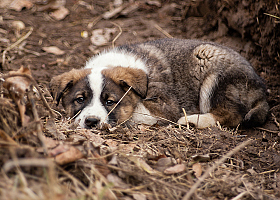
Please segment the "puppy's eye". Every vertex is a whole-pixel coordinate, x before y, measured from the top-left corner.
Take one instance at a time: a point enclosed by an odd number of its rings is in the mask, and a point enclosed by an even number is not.
[[[115,102],[112,100],[107,100],[106,103],[107,106],[112,106]]]
[[[74,101],[75,101],[80,104],[83,104],[85,100],[86,99],[82,96],[78,96]]]

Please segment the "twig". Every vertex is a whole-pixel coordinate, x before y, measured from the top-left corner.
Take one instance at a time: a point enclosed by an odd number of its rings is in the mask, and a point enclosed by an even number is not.
[[[223,163],[223,162],[234,154],[241,150],[243,148],[248,145],[252,142],[252,139],[250,139],[242,143],[229,152],[216,162],[213,166],[208,168],[204,174],[191,188],[185,195],[183,198],[183,200],[189,200],[199,186],[209,175],[211,171],[212,171],[218,166]]]
[[[251,192],[249,187],[245,181],[244,178],[246,176],[248,176],[248,174],[244,174],[241,178],[241,180],[247,191],[247,193],[248,193],[254,198],[252,199],[257,199],[256,196],[254,196],[252,192]]]
[[[111,111],[110,109],[110,111],[107,115],[104,120],[104,122],[107,118],[118,105],[130,90],[131,90],[132,86],[129,87],[129,88],[122,97],[112,109]]]
[[[239,194],[235,197],[230,200],[240,200],[244,195],[248,194],[248,191],[245,191]]]
[[[189,128],[189,122],[188,121],[186,112],[184,108],[182,108],[185,118],[187,127],[188,130]]]
[[[280,124],[277,120],[274,114],[272,112],[271,114],[272,116],[275,124],[276,124],[279,129],[280,129]]]
[[[257,127],[255,128],[261,130],[266,131],[272,133],[276,133],[276,134],[280,132],[278,131],[276,131],[263,128],[259,127]]]
[[[4,66],[5,62],[5,57],[7,52],[12,49],[18,45],[23,41],[28,38],[31,34],[33,30],[33,27],[30,27],[30,30],[22,37],[10,46],[5,49],[2,56],[2,66]]]
[[[119,31],[118,35],[113,39],[112,44],[113,49],[115,46],[115,41],[119,38],[122,33],[122,29],[117,23],[111,22],[113,24],[118,27],[120,32]]]
[[[280,17],[267,13],[264,13],[264,14],[277,19],[280,19]]]
[[[32,111],[34,118],[35,121],[40,121],[40,120],[36,107],[35,102],[34,100],[32,91],[33,85],[31,84],[28,92],[27,93],[28,98],[30,102],[32,109]],[[37,123],[36,126],[37,130],[37,134],[39,139],[40,140],[45,154],[47,155],[47,149],[44,139],[42,131],[42,128],[41,123]]]
[[[169,38],[173,38],[173,36],[172,36],[167,32],[160,27],[159,25],[155,24],[154,27],[161,32],[167,37]]]
[[[20,159],[8,161],[4,164],[3,168],[4,172],[6,172],[10,171],[13,167],[18,166],[36,166],[47,167],[53,165],[54,165],[54,163],[51,159],[41,158],[23,158],[25,159]]]

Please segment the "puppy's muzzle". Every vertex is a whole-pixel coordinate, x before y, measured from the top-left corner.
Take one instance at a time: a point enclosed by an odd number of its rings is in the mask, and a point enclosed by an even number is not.
[[[90,116],[85,119],[85,124],[86,128],[88,128],[97,127],[100,122],[100,118],[95,116]]]

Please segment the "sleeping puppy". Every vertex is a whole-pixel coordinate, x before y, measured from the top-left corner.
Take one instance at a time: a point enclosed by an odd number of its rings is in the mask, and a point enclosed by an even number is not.
[[[233,50],[215,43],[196,40],[162,39],[143,43],[126,45],[105,51],[90,59],[82,69],[74,69],[53,78],[50,84],[51,92],[58,105],[61,99],[62,104],[69,116],[75,118],[75,122],[84,128],[90,128],[98,126],[104,123],[115,125],[125,122],[126,123],[164,124],[169,123],[165,119],[184,125],[188,123],[192,124],[199,128],[214,126],[218,120],[221,125],[232,127],[242,124],[251,126],[261,125],[265,120],[269,109],[265,93],[265,85],[248,61]],[[183,114],[182,107],[186,110],[187,118]]]

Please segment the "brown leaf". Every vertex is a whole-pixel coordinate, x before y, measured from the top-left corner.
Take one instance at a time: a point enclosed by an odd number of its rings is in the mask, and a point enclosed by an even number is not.
[[[192,156],[192,160],[196,162],[206,162],[210,160],[210,158],[209,154],[204,154],[206,155],[194,155]]]
[[[70,148],[70,146],[65,144],[61,144],[47,153],[49,153],[49,156],[54,157],[69,150]]]
[[[61,20],[65,18],[69,13],[69,10],[68,9],[64,7],[60,7],[59,9],[54,11],[55,12],[50,13],[50,16],[57,20]]]
[[[165,169],[173,165],[172,158],[170,157],[166,157],[168,158],[161,158],[159,159],[154,167],[156,169],[159,171],[163,172]]]
[[[110,169],[107,166],[107,160],[103,157],[101,157],[95,150],[92,155],[93,155],[95,159],[93,160],[94,162],[95,167],[102,175],[106,177],[107,175],[111,173]]]
[[[107,180],[112,183],[115,185],[113,186],[120,188],[125,189],[129,188],[129,185],[125,183],[122,179],[117,176],[117,175],[111,173],[107,175]]]
[[[136,145],[135,143],[131,143],[127,144],[121,144],[119,145],[119,149],[125,153],[129,153],[133,152],[133,150]]]
[[[159,171],[155,170],[150,166],[141,158],[133,156],[129,157],[129,159],[135,163],[138,167],[142,169],[148,173],[152,175],[159,175],[160,173]]]
[[[48,47],[42,47],[42,49],[48,53],[51,53],[55,55],[61,55],[65,54],[65,51],[62,50],[55,46],[50,46]]]
[[[84,158],[84,156],[82,152],[76,148],[72,146],[70,146],[69,150],[64,152],[60,154],[55,157],[55,161],[60,165],[63,165],[68,163],[73,162],[82,158]]]
[[[55,122],[53,118],[49,118],[51,119],[47,119],[45,127],[48,132],[55,138],[59,139],[60,140],[65,140],[66,138],[66,137],[62,132],[57,129]]]
[[[33,7],[34,4],[33,4],[31,0],[14,0],[9,2],[11,3],[9,4],[8,8],[19,12],[20,11],[24,8],[25,8],[29,9]]]
[[[102,16],[104,19],[109,19],[120,13],[127,5],[122,5],[110,11],[105,12]]]
[[[172,167],[170,167],[165,170],[164,171],[165,174],[173,174],[180,173],[186,170],[186,168],[185,164],[178,164]]]
[[[132,195],[135,200],[146,200],[147,199],[145,194],[137,193],[135,193]]]
[[[113,151],[117,150],[118,146],[118,142],[111,139],[108,139],[108,141],[107,139],[105,143],[110,147],[111,151]]]
[[[65,6],[66,2],[66,0],[44,0],[42,4],[40,4],[37,0],[36,4],[37,2],[37,11],[55,10]]]
[[[202,174],[202,167],[200,163],[196,163],[194,164],[193,164],[192,168],[195,173],[194,174],[198,179]]]
[[[99,136],[101,135],[98,135],[92,132],[88,129],[82,129],[82,131],[80,133],[84,135],[87,139],[88,140],[90,141],[95,148],[100,147],[105,141],[104,139]]]
[[[10,75],[20,75],[18,76],[13,76],[6,79],[3,84],[4,88],[6,88],[9,92],[14,101],[18,107],[21,119],[22,125],[22,126],[26,126],[30,119],[30,116],[25,115],[26,109],[26,104],[25,106],[26,96],[26,92],[30,87],[32,83],[32,81],[24,76],[25,75],[30,75],[31,77],[31,72],[28,67],[24,67],[23,66],[17,71],[12,71],[7,74]]]
[[[107,44],[110,40],[111,39],[111,35],[115,33],[116,31],[116,29],[114,28],[106,28],[104,29],[96,29],[92,31],[91,41],[94,45],[99,46],[103,46]]]

